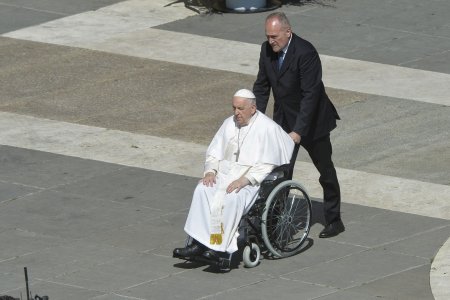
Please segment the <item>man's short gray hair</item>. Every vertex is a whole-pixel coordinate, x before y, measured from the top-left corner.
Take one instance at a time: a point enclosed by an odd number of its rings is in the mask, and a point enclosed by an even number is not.
[[[276,12],[269,14],[266,18],[266,23],[269,19],[276,18],[281,23],[282,27],[292,28],[291,27],[291,25],[285,13],[281,12]]]

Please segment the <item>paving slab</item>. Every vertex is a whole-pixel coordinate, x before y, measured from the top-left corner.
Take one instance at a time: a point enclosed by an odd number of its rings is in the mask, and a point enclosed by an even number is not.
[[[114,202],[119,204],[140,206],[148,209],[157,211],[160,215],[185,211],[190,207],[190,195],[194,189],[199,179],[162,172],[148,172],[147,170],[135,168],[123,168],[116,172],[95,176],[66,185],[57,187],[56,190],[65,194],[72,194],[85,197],[94,197],[105,200]],[[187,196],[182,206],[174,196],[178,194]],[[136,178],[132,181],[128,181],[128,178]],[[120,187],[119,191],[116,187]]]
[[[294,281],[281,278],[274,278],[263,281],[250,286],[239,287],[233,290],[217,294],[205,299],[275,299],[281,297],[288,300],[305,299],[322,299],[322,296],[336,292],[337,290],[330,287],[314,285],[299,281]]]
[[[429,265],[424,266],[420,266],[406,271],[373,281],[355,288],[349,289],[346,291],[358,293],[358,295],[370,295],[378,299],[396,299],[400,300],[415,299],[433,300],[434,298],[430,292],[430,287],[421,285],[420,283],[429,279]]]
[[[344,257],[339,259],[318,264],[283,276],[287,278],[299,280],[306,282],[319,284],[340,289],[347,289],[353,287],[362,285],[380,278],[405,271],[415,267],[429,265],[425,259],[403,255],[392,253],[379,249],[365,251]]]
[[[89,163],[85,165],[81,162],[78,164],[74,164],[71,159],[61,159],[62,157],[41,152],[36,155],[30,155],[29,152],[7,147],[2,147],[4,152],[10,152],[10,155],[5,155],[1,163],[2,168],[4,172],[0,176],[1,180],[9,181],[14,178],[15,182],[38,188],[46,188],[54,186],[63,185],[71,181],[81,180],[95,175],[113,171],[121,168],[113,165]]]

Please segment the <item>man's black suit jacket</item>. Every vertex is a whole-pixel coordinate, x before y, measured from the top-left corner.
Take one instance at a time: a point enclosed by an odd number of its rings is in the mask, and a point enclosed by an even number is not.
[[[316,50],[312,44],[292,33],[292,37],[280,71],[277,64],[278,54],[274,52],[267,41],[262,44],[259,63],[259,71],[253,89],[256,98],[258,110],[265,113],[271,89],[275,100],[273,117],[274,121],[281,125],[286,132],[294,131],[299,134],[304,142],[317,139],[326,135],[336,127],[336,119],[339,119],[339,115],[327,95],[322,80],[322,70],[320,58]]]

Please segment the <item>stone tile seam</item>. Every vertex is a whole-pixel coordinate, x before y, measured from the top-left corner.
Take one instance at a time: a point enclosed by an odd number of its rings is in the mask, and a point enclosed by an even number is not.
[[[407,30],[396,28],[377,25],[366,23],[365,20],[361,22],[355,23],[350,22],[352,21],[344,20],[338,20],[341,22],[350,25],[354,25],[363,26],[390,31],[406,33],[406,34],[414,36],[415,35],[431,37],[435,37],[445,39],[449,39],[450,41],[450,38],[446,36],[434,35],[422,32],[412,32]],[[316,16],[311,15],[303,13],[313,9],[311,9],[300,12],[299,15],[300,15],[313,18],[316,18]],[[443,27],[450,27],[450,25],[443,25]],[[316,10],[317,7],[312,8]]]
[[[51,14],[55,14],[63,17],[70,16],[69,14],[65,14],[60,12],[46,10],[38,9],[30,7],[24,6],[15,5],[6,3],[0,2],[0,6],[6,6],[16,8],[29,10],[38,12],[42,12]]]
[[[191,271],[192,270],[182,270],[182,271],[170,273],[170,274],[153,279],[152,279],[142,282],[123,288],[122,288],[118,290],[114,292],[117,292],[124,291],[130,289],[143,285],[161,280],[162,280],[178,275]]]
[[[22,195],[1,201],[0,202],[0,207],[14,201],[23,199],[27,197],[31,196],[35,194],[39,194],[46,190],[45,189],[42,189],[35,191]]]
[[[89,291],[98,292],[108,292],[106,291],[96,290],[87,288],[80,286],[72,284],[65,283],[56,281],[48,280],[40,278],[34,278],[33,281],[37,281],[31,285],[33,285],[37,283],[37,282],[41,282],[53,284],[62,286],[75,288]]]
[[[127,202],[122,202],[120,201],[93,196],[88,196],[81,194],[80,194],[73,192],[62,191],[57,189],[46,189],[46,191],[53,192],[60,194],[65,194],[78,197],[91,199],[103,202],[108,202],[117,204],[125,206],[136,207],[148,209],[156,212],[160,212],[164,214],[157,217],[149,217],[146,221],[156,219],[162,217],[169,216],[173,214],[177,214],[187,210],[190,207],[187,207],[178,211],[166,212],[165,213],[163,209],[160,209],[144,205],[136,204],[131,204]],[[1,201],[0,204],[1,206]]]
[[[74,274],[87,269],[86,268],[80,267],[79,267],[69,272],[63,272],[58,274],[54,274],[45,279],[46,278],[41,278],[37,277],[32,279],[32,284],[34,284],[33,281],[38,281],[57,284],[60,285],[65,285],[69,286],[78,287],[76,286],[52,281],[53,278],[53,280],[59,278],[63,276]],[[116,259],[112,259],[108,261],[92,265],[95,267],[103,265],[111,262],[116,261],[123,259],[123,257],[120,257]],[[26,255],[30,255],[42,252],[55,247],[47,247],[49,248],[42,249],[38,251],[27,253]],[[77,286],[80,288],[84,289],[93,290],[86,288]],[[25,256],[25,255],[22,255],[15,258],[14,259]],[[72,262],[76,262],[77,260],[76,259],[71,261]],[[103,292],[108,292],[106,291],[100,291]]]
[[[45,188],[43,189],[49,190],[53,190],[57,191],[57,189],[65,186],[75,184],[84,181],[92,179],[99,176],[104,176],[108,174],[111,174],[122,171],[124,169],[131,168],[128,166],[120,164],[115,164],[118,166],[113,170],[109,171],[105,171],[100,173],[93,174],[84,176],[77,179],[72,180],[58,184]],[[94,162],[96,160],[93,160],[77,157],[78,156],[64,155],[66,156],[90,161]],[[59,160],[63,160],[65,158],[58,158]],[[29,149],[32,150],[34,149]],[[46,152],[48,151],[43,151]],[[52,152],[47,152],[50,153]]]
[[[324,297],[330,296],[337,293],[341,291],[342,290],[338,289],[337,290],[330,292],[330,293],[315,297],[314,297],[308,300],[315,300],[320,299]]]
[[[113,295],[121,297],[128,299],[135,300],[148,300],[144,298],[140,298],[124,295],[125,294],[120,294],[116,292],[110,292],[112,293],[108,293],[103,295],[97,296],[93,298],[90,298],[90,300],[94,300],[100,297],[106,296],[109,295]]]
[[[394,243],[406,240],[420,235],[429,233],[431,232],[440,230],[446,228],[450,228],[450,224],[446,224],[446,225],[439,226],[420,232],[415,233],[409,236],[401,238],[397,240],[392,241],[381,244],[374,247],[375,248],[383,247],[388,245]]]
[[[291,279],[284,276],[302,272],[302,271],[317,267],[318,266],[334,262],[350,257],[350,256],[360,254],[372,250],[371,248],[367,248],[361,250],[346,254],[346,255],[335,258],[325,261],[320,262],[316,264],[304,267],[300,269],[286,273],[280,275],[280,279],[281,278],[289,280]]]
[[[332,241],[338,244],[346,245],[351,246],[366,248],[366,250],[373,250],[378,249],[382,247],[387,246],[391,244],[407,240],[423,234],[426,234],[431,232],[440,230],[446,228],[450,228],[450,222],[449,224],[438,226],[428,229],[424,231],[418,232],[412,234],[398,239],[375,245],[369,246],[362,245],[353,243],[338,241]],[[425,257],[416,256],[420,258],[424,258]]]
[[[373,279],[356,284],[351,285],[344,287],[340,287],[331,285],[315,283],[297,279],[282,278],[288,280],[300,282],[307,284],[325,287],[329,288],[336,289],[339,291],[343,291],[348,290],[366,285],[388,277],[393,276],[419,268],[425,266],[429,265],[431,268],[431,264],[427,263],[423,264],[415,265],[414,266],[406,268],[396,272],[391,273],[381,276],[379,276]],[[327,295],[323,295],[316,298],[311,298],[314,299],[319,299],[322,297],[327,296]],[[330,295],[335,293],[338,291],[336,291],[329,294],[328,295]]]
[[[17,185],[19,186],[33,188],[37,190],[38,190],[47,189],[45,188],[36,186],[22,183],[17,182],[13,181],[4,180],[0,180],[1,183]]]
[[[360,284],[355,284],[355,285],[344,288],[341,289],[343,290],[347,290],[358,287],[368,284],[373,283],[379,280],[383,279],[400,274],[406,272],[416,269],[426,266],[430,266],[431,269],[431,264],[427,263],[424,264],[421,264],[417,265],[395,272],[381,276],[375,278],[371,280],[369,280]]]
[[[321,262],[317,264],[305,267],[295,271],[290,272],[280,275],[280,279],[281,278],[289,280],[293,280],[284,276],[302,272],[302,271],[314,268],[318,266],[338,261],[349,257],[354,255],[358,255],[362,253],[372,251],[370,250],[375,250],[378,248],[374,247],[376,248],[370,248],[364,249],[360,251],[350,253],[346,255],[333,259],[326,261]],[[408,254],[401,254],[402,256],[406,256],[419,258],[424,260],[428,262],[423,264],[424,265],[428,265],[429,263],[431,267],[431,262],[429,258],[425,258],[412,255]],[[393,251],[387,251],[394,254],[400,254]],[[342,244],[346,244],[344,243],[339,243]],[[360,246],[358,247],[362,247],[364,246]]]
[[[414,62],[420,61],[424,58],[422,57],[420,58],[413,59],[397,64],[400,66],[405,66],[407,64]],[[423,57],[435,56],[436,55],[441,55],[450,52],[450,50],[443,50],[445,51],[435,52]]]
[[[168,216],[177,213],[168,213],[166,214],[161,216],[151,217],[147,218],[145,221],[141,221],[131,224],[123,225],[116,228],[110,228],[105,231],[111,232],[115,232],[115,231],[124,229],[128,228],[132,228],[132,226],[140,225],[150,221],[155,221],[153,220],[161,219],[165,216]],[[90,233],[87,233],[85,237],[81,238],[75,238],[74,241],[83,240],[85,240],[95,236],[97,234],[94,232]],[[150,252],[160,249],[157,247],[153,247],[155,248],[147,249],[140,252],[142,253],[152,253]],[[122,247],[118,247],[116,248],[127,250],[133,250],[130,248],[128,248],[124,246]],[[98,239],[98,242],[104,242],[104,239]],[[115,247],[116,246],[112,245],[106,244],[109,246]],[[173,242],[169,243],[173,245]],[[57,235],[57,237],[62,237]]]
[[[18,257],[16,256],[14,257],[12,257],[0,260],[0,264],[6,262],[13,260],[14,260]]]
[[[212,294],[197,298],[194,300],[200,300],[213,298],[222,294],[223,294],[239,290],[240,289],[255,285],[271,280],[270,277],[269,279],[265,279],[259,280],[258,281],[243,285],[237,287],[231,288]]]
[[[392,39],[387,38],[387,39],[382,40],[375,43],[368,43],[366,44],[362,47],[356,47],[350,50],[344,51],[336,52],[335,56],[342,57],[353,53],[360,50],[364,49],[368,49],[382,45],[392,42]],[[406,36],[407,36],[407,33],[404,34],[406,35],[401,37],[402,38]]]
[[[1,291],[2,294],[7,294],[15,292],[21,290],[22,290],[26,287],[21,287],[17,288],[13,288],[15,289]]]
[[[331,288],[336,289],[336,287],[332,287],[325,284],[323,284],[315,282],[311,282],[299,279],[293,278],[284,278],[286,277],[279,276],[278,278],[276,277],[271,279],[278,279],[293,282],[298,282],[303,283],[309,285],[321,287]],[[331,294],[335,293],[337,291],[333,291]],[[319,297],[322,297],[326,295],[323,295]]]
[[[335,290],[327,294],[312,298],[310,300],[316,299],[320,299],[322,297],[326,296],[331,295],[344,289],[337,287],[319,283],[315,282],[311,282],[299,279],[280,278],[280,279],[294,282],[298,282],[309,285],[332,289]]]
[[[387,30],[391,30],[399,32],[407,33],[412,35],[416,35],[429,37],[438,38],[446,40],[450,40],[450,37],[437,35],[434,35],[421,32],[413,32],[406,30],[398,29],[394,28],[390,28],[382,26],[377,25],[373,25],[367,24],[370,26],[374,28],[382,29]]]
[[[43,278],[36,277],[32,279],[31,286],[37,283],[38,282],[42,282],[49,283],[57,285],[71,287],[89,291],[104,293],[110,293],[114,291],[103,290],[99,290],[88,288],[83,286],[75,285],[59,281],[57,279],[62,277],[63,276],[75,274],[81,271],[86,270],[86,268],[77,268],[69,272],[65,272],[48,277],[47,279]],[[95,266],[98,266],[102,264],[99,264]]]

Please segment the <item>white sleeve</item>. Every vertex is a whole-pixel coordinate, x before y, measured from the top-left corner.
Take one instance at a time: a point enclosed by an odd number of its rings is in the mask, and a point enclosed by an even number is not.
[[[255,166],[251,167],[245,176],[250,182],[252,185],[256,185],[261,183],[270,173],[275,167],[275,165],[269,164],[256,164]]]
[[[219,165],[219,160],[214,157],[210,155],[208,155],[205,162],[204,171],[204,175],[209,172],[213,172],[217,174],[218,169]]]

